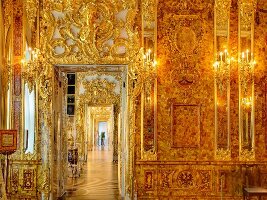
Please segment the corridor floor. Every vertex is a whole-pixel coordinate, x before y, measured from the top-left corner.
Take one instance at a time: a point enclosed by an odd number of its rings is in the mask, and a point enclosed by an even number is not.
[[[76,178],[68,178],[67,187],[67,195],[66,200],[116,200],[120,199],[119,197],[118,182],[118,169],[117,164],[112,163],[112,151],[98,149],[100,150],[96,150],[90,151],[88,153],[87,163],[84,164],[81,171],[80,177]]]

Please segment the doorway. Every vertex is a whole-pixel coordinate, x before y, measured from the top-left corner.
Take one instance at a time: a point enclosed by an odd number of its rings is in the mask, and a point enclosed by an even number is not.
[[[75,74],[75,84],[70,85],[75,89],[70,105],[73,108],[72,115],[67,115],[66,120],[63,120],[62,131],[66,132],[68,143],[67,147],[63,142],[57,147],[58,159],[60,159],[62,150],[68,149],[73,145],[78,148],[79,153],[78,158],[81,165],[79,168],[80,171],[78,176],[66,178],[69,180],[62,181],[63,186],[63,190],[67,191],[67,199],[88,199],[107,199],[107,197],[103,197],[103,191],[109,191],[116,200],[120,197],[124,197],[125,186],[125,167],[127,159],[127,155],[121,159],[121,152],[127,148],[127,107],[127,66],[91,66],[86,66],[58,66],[58,71],[66,78],[68,73]],[[102,179],[101,184],[97,184],[91,185],[93,179],[98,179]],[[101,198],[97,198],[97,194],[102,194]],[[59,179],[65,179],[65,177],[56,177]],[[68,86],[64,87],[68,92]],[[66,169],[70,165],[66,163]],[[105,171],[109,172],[108,174],[102,173]],[[63,98],[62,104],[66,103]],[[60,93],[64,95],[64,91]],[[109,168],[104,169],[105,166]],[[66,176],[68,174],[61,174]],[[55,178],[54,182],[57,182]]]
[[[88,151],[97,150],[102,150],[113,151],[113,142],[114,144],[113,137],[113,131],[114,127],[113,122],[114,122],[113,107],[112,105],[104,106],[103,105],[93,106],[87,105],[86,108],[85,116],[86,120],[86,125],[87,145],[88,143],[87,149]]]

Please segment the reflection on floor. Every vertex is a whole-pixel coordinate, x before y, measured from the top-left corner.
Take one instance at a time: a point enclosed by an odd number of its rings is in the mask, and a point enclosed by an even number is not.
[[[120,199],[119,197],[118,182],[118,170],[117,165],[112,162],[112,151],[101,150],[88,151],[88,157],[87,162],[82,168],[81,172],[80,177],[76,178],[68,178],[67,189],[67,200],[116,200]]]

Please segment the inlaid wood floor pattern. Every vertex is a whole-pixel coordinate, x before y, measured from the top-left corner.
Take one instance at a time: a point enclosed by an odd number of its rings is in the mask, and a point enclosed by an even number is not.
[[[80,177],[76,178],[68,178],[67,187],[67,195],[66,199],[69,200],[116,200],[120,199],[119,197],[118,182],[118,165],[112,162],[112,151],[104,150],[95,150],[93,151],[89,151],[88,154],[87,162],[83,165]]]

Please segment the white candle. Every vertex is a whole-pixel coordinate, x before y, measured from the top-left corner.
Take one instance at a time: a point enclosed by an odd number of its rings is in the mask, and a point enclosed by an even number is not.
[[[244,52],[242,52],[242,62],[244,60],[245,56]]]
[[[28,49],[30,57],[29,60],[31,60],[31,58],[32,50],[30,46]]]
[[[222,61],[222,57],[223,53],[221,51],[220,53],[220,61]]]
[[[227,49],[224,50],[225,54],[225,63],[227,60],[227,53],[228,55]]]
[[[249,60],[249,53],[248,55],[249,51],[248,48],[246,52],[247,56],[247,63]]]

